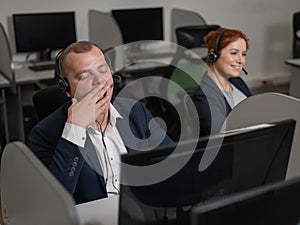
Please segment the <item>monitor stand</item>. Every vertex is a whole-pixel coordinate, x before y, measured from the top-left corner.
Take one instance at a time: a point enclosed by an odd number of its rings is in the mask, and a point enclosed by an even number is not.
[[[41,50],[38,52],[37,53],[36,61],[39,62],[49,61],[53,61],[51,55],[52,50],[49,48],[48,48],[44,50]]]

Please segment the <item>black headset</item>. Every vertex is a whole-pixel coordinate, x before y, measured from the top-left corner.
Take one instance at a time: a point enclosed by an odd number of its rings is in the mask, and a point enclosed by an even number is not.
[[[62,49],[56,54],[55,61],[55,76],[58,81],[58,84],[63,91],[66,92],[70,92],[70,86],[68,81],[66,77],[65,77],[61,74],[60,65],[60,58],[63,53],[64,52],[66,48],[63,49]],[[106,62],[109,67],[111,74],[114,74],[113,71],[110,59],[107,56],[102,49],[101,49],[96,45],[94,46],[98,47],[101,50],[104,55],[105,59]],[[120,79],[122,78],[117,78]]]
[[[216,40],[214,50],[209,53],[207,58],[211,63],[215,63],[217,60],[219,56],[218,52],[217,51],[219,47],[221,39],[223,35],[227,30],[228,29],[225,29],[221,31],[218,36]]]

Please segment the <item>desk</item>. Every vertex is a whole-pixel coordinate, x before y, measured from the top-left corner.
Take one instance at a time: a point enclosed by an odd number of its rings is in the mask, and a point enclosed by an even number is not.
[[[10,141],[19,140],[25,143],[25,134],[23,116],[23,109],[22,107],[26,101],[24,101],[27,93],[24,91],[26,87],[31,89],[31,93],[29,90],[29,96],[27,96],[31,101],[33,90],[33,84],[42,80],[50,79],[54,79],[54,70],[40,71],[36,71],[38,72],[33,71],[28,68],[28,64],[21,64],[21,67],[14,69],[15,74],[16,90],[16,94],[12,94],[9,90],[7,93],[6,100],[7,98],[7,109],[9,113],[8,116],[8,123],[9,137]]]
[[[108,198],[102,199],[97,200],[81,204],[75,206],[78,216],[80,225],[89,224],[110,225],[118,225],[119,203],[119,195],[115,196],[113,196]]]
[[[293,59],[289,59],[285,60],[285,63],[289,65],[291,65],[291,78],[290,82],[289,95],[293,96],[294,97],[300,98],[300,62],[300,58],[295,58]]]

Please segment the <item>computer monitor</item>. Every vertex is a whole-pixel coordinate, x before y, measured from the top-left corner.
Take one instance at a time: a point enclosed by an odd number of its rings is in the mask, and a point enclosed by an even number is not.
[[[276,183],[253,189],[227,197],[223,199],[194,207],[191,213],[191,225],[254,225],[265,225],[269,224],[284,225],[298,225],[300,221],[300,179],[296,178],[291,180]]]
[[[17,53],[32,52],[38,52],[38,60],[43,61],[51,59],[51,51],[61,49],[65,47],[69,44],[76,41],[75,13],[76,12],[54,12],[52,13],[37,13],[15,14],[12,15],[14,28],[15,39],[16,49]]]
[[[111,11],[113,16],[117,22],[120,28],[123,38],[124,42],[127,43],[138,41],[147,40],[164,40],[163,29],[163,7],[157,7],[155,8],[148,8],[126,9],[115,9]]]
[[[122,178],[120,202],[120,225],[127,224],[157,224],[166,221],[170,224],[188,224],[188,215],[190,207],[198,203],[225,196],[255,187],[285,179],[295,127],[295,120],[288,120],[234,131],[211,137],[203,137],[196,142],[196,147],[194,147],[195,140],[186,141],[181,143],[160,147],[154,150],[122,155],[121,178]],[[205,151],[214,151],[219,147],[219,152],[210,166],[205,171],[199,171],[199,163]],[[145,179],[150,181],[164,174],[168,174],[174,167],[179,171],[159,182],[145,185],[137,184],[141,180]],[[154,167],[158,163],[165,162],[169,162],[163,167]],[[182,164],[187,156],[189,160],[183,166]],[[152,169],[147,171],[144,167]],[[132,168],[127,165],[137,166]]]

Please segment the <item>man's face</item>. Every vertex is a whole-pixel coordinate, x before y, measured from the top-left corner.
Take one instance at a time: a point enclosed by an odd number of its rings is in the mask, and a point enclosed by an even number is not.
[[[113,81],[111,72],[109,67],[106,62],[103,54],[100,49],[94,46],[91,51],[83,53],[76,53],[72,52],[67,55],[65,60],[64,69],[64,75],[68,80],[70,87],[70,91],[69,95],[75,98],[79,101],[90,91],[97,86],[102,85],[103,87],[107,86],[111,87],[106,91],[106,96],[109,96],[109,99],[111,99],[113,92]],[[99,96],[99,100],[103,97]]]

